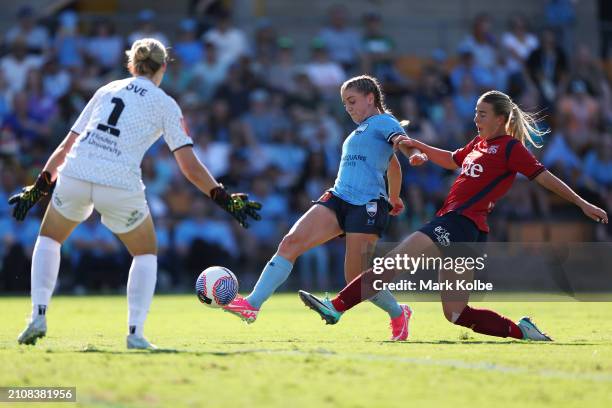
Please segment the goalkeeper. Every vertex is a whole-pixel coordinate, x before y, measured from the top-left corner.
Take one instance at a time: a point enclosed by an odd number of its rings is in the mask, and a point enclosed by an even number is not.
[[[60,247],[78,224],[90,216],[94,208],[101,214],[101,220],[125,245],[133,257],[127,285],[128,307],[128,326],[127,347],[131,349],[155,349],[143,336],[144,325],[154,293],[157,273],[157,243],[153,223],[145,197],[140,166],[145,152],[162,134],[177,161],[181,171],[187,179],[226,211],[244,227],[248,227],[248,218],[259,220],[260,204],[249,200],[246,194],[229,194],[210,174],[193,153],[193,142],[186,132],[180,108],[172,98],[159,88],[166,69],[167,53],[163,44],[153,39],[142,39],[135,42],[127,53],[132,77],[112,82],[100,88],[89,102],[64,140],[51,156],[35,183],[9,199],[15,219],[23,220],[30,209],[43,197],[52,194],[51,203],[46,210],[32,256],[31,282],[32,314],[28,325],[18,338],[19,344],[33,344],[47,333],[46,313],[57,278],[60,264]]]

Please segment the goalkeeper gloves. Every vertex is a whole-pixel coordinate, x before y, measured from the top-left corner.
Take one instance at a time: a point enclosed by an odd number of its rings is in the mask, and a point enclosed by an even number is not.
[[[237,220],[242,227],[248,228],[247,216],[257,221],[261,219],[261,216],[257,213],[263,206],[258,202],[248,200],[248,195],[244,193],[237,193],[229,194],[221,184],[220,186],[213,188],[210,192],[210,196],[212,200]]]
[[[28,212],[43,196],[47,196],[51,191],[54,184],[51,181],[51,173],[44,171],[39,174],[34,184],[24,187],[21,192],[9,198],[8,202],[10,205],[14,205],[12,215],[19,221],[23,221]]]

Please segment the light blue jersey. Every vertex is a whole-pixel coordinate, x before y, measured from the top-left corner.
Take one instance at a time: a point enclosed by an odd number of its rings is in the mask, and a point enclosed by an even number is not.
[[[331,191],[340,198],[353,205],[363,205],[372,200],[382,196],[388,199],[385,180],[385,176],[393,151],[393,147],[390,139],[397,134],[406,134],[395,117],[390,114],[384,113],[372,116],[364,120],[348,137],[345,141],[342,148],[342,155],[338,173],[334,186]]]

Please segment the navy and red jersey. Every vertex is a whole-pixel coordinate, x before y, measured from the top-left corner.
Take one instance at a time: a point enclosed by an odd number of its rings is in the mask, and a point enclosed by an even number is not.
[[[478,136],[465,146],[453,152],[452,157],[455,162],[461,169],[461,173],[454,182],[443,205],[436,215],[441,216],[449,212],[454,211],[474,221],[480,231],[489,232],[487,217],[493,208],[496,201],[506,193],[512,185],[517,172],[522,174],[532,180],[546,169],[519,141],[508,135],[503,135],[487,140],[483,140]]]

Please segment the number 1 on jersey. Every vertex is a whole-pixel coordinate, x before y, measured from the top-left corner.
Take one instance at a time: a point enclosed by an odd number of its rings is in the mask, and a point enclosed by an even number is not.
[[[110,102],[115,105],[107,121],[107,124],[98,124],[97,129],[113,135],[114,136],[119,137],[120,133],[119,129],[115,127],[117,124],[120,116],[125,107],[125,104],[121,98],[113,97]]]

